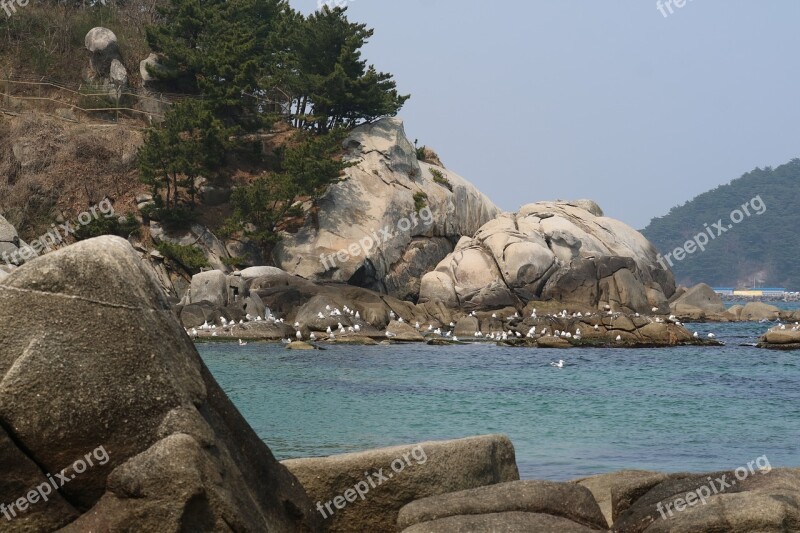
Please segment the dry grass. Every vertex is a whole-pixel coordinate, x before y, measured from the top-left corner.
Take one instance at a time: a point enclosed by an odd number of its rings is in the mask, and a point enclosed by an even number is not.
[[[142,141],[142,131],[135,128],[86,124],[74,124],[35,113],[26,113],[16,117],[0,116],[0,212],[27,237],[38,235],[58,219],[71,219],[107,196],[112,199],[117,213],[123,214],[135,210],[134,196],[146,188],[138,181],[135,154]]]

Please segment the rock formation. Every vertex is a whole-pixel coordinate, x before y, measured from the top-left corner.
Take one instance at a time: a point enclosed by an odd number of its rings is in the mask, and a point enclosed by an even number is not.
[[[24,241],[20,239],[17,230],[0,214],[0,272],[4,269],[9,270],[11,266],[17,266],[23,264],[25,260],[33,257],[35,252]],[[25,254],[20,252],[21,249],[26,250]]]
[[[421,277],[453,250],[453,245],[462,235],[471,235],[482,225],[496,216],[500,210],[471,184],[453,172],[417,160],[416,151],[405,135],[402,122],[396,118],[387,118],[355,129],[345,141],[350,160],[359,160],[357,165],[346,170],[346,180],[332,186],[316,204],[300,232],[284,235],[274,254],[276,264],[288,272],[310,279],[346,282],[405,299],[417,297]],[[443,173],[436,182],[432,170]]]
[[[489,435],[449,441],[426,442],[413,445],[392,447],[327,457],[289,460],[282,462],[302,483],[312,500],[321,504],[317,508],[324,521],[325,530],[332,532],[379,531],[393,531],[400,509],[408,503],[427,497],[517,480],[519,475],[513,446],[507,437],[500,435]],[[350,498],[355,486],[364,494],[363,498]],[[345,494],[348,499],[344,504]]]
[[[198,531],[318,531],[320,520],[302,487],[286,468],[279,464],[215,382],[176,319],[166,298],[130,244],[116,237],[102,237],[78,243],[28,262],[0,283],[0,335],[0,462],[3,466],[0,502],[17,502],[18,516],[3,524],[3,531],[50,531],[63,527],[66,532],[135,530],[161,532]],[[48,484],[45,473],[63,473],[67,480],[45,501],[30,495]]]
[[[656,250],[642,235],[619,221],[606,217],[593,201],[573,202],[542,202],[526,205],[516,214],[504,213],[480,228],[472,238],[462,238],[453,252],[440,262],[436,269],[423,277],[420,293],[420,302],[440,301],[451,307],[467,309],[486,309],[525,305],[527,301],[554,300],[566,305],[597,308],[608,306],[615,311],[649,313],[654,306],[661,312],[667,312],[667,300],[675,290],[673,275],[658,263]]]
[[[108,94],[108,98],[111,102],[115,102],[119,99],[121,92],[128,84],[128,72],[122,61],[116,35],[109,28],[99,27],[94,27],[87,33],[84,40],[85,48],[91,52],[89,67],[84,76],[86,80],[99,84]]]

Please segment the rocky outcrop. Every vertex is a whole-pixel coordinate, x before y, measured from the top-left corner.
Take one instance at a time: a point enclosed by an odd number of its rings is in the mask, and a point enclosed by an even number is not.
[[[800,349],[800,326],[796,323],[793,325],[780,324],[772,328],[760,338],[758,346],[764,348],[787,350],[796,350]]]
[[[781,317],[781,310],[777,307],[761,302],[749,302],[744,307],[739,314],[740,320],[747,321],[775,320]]]
[[[520,306],[531,300],[556,300],[568,307],[610,308],[615,311],[632,312],[649,312],[654,307],[663,312],[667,312],[667,300],[675,290],[673,275],[658,263],[656,250],[642,235],[619,221],[603,216],[601,209],[593,202],[584,200],[576,202],[542,202],[526,205],[516,214],[504,213],[486,224],[471,238],[462,238],[451,255],[441,261],[434,271],[425,275],[421,282],[420,302],[441,301],[452,307],[471,309],[498,308],[511,305]]]
[[[496,216],[500,210],[469,182],[452,172],[417,160],[415,149],[406,137],[402,122],[396,118],[387,118],[355,129],[345,141],[349,159],[359,163],[346,170],[346,180],[329,187],[324,196],[316,202],[304,225],[298,232],[284,235],[274,254],[275,263],[288,272],[310,279],[346,282],[404,299],[417,297],[419,280],[453,249],[453,245],[462,235],[471,235],[482,225]],[[433,171],[443,173],[437,183]]]
[[[126,241],[112,236],[88,240],[43,256],[15,270],[0,285],[0,320],[3,324],[0,363],[0,459],[3,469],[0,502],[20,502],[16,512],[29,511],[3,524],[3,531],[50,531],[62,527],[65,532],[138,530],[164,532],[225,530],[242,531],[318,531],[320,519],[296,478],[275,460],[268,448],[249,426],[213,379],[173,314],[170,304],[139,256]],[[34,494],[50,489],[43,472],[62,473],[65,477],[46,502]]]
[[[676,299],[670,303],[670,309],[672,313],[682,320],[689,321],[701,321],[705,320],[718,321],[727,321],[731,319],[735,319],[735,315],[727,314],[725,306],[721,298],[712,288],[705,284],[699,284],[695,286],[681,291],[681,295]]]
[[[321,458],[287,460],[282,463],[300,480],[324,519],[324,530],[334,532],[369,531],[393,531],[400,509],[410,502],[431,496],[517,480],[519,476],[512,444],[506,436],[490,435],[449,441],[427,442],[415,445],[400,446]]]

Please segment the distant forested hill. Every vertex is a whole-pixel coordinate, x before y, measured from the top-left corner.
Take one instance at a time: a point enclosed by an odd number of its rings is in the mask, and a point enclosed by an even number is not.
[[[667,215],[653,219],[642,232],[659,250],[665,256],[702,233],[714,235],[704,251],[697,250],[678,261],[671,257],[673,263],[671,267],[679,283],[687,285],[703,282],[713,286],[740,287],[751,287],[755,279],[760,287],[783,287],[800,291],[800,159],[796,159],[776,168],[756,169],[729,183],[702,194],[682,205],[672,208]],[[746,204],[751,216],[746,215],[742,204]],[[720,235],[719,219],[724,232]]]

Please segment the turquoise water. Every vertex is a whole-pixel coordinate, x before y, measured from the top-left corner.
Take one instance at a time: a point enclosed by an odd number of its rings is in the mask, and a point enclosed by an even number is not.
[[[704,471],[737,467],[765,453],[773,466],[800,466],[800,353],[762,350],[740,344],[754,342],[769,324],[694,324],[688,327],[703,334],[714,331],[727,346],[714,348],[544,350],[502,348],[489,345],[448,346],[406,345],[361,347],[333,346],[324,351],[305,352],[289,351],[278,344],[223,345],[202,343],[197,347],[219,383],[278,459],[335,454],[391,445],[492,433],[506,433],[514,444],[522,477],[561,480],[626,468],[672,471]],[[552,368],[549,361],[565,358],[565,369]]]

